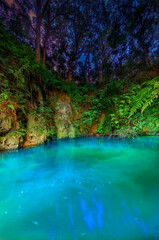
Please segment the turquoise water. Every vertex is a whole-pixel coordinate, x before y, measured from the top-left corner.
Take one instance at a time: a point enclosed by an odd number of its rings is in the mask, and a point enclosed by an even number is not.
[[[45,145],[33,148],[1,153],[0,156],[0,240],[108,240],[120,239],[125,240],[159,239],[159,137],[142,137],[129,140],[122,140],[106,138],[82,138],[70,140],[65,140],[55,141]]]

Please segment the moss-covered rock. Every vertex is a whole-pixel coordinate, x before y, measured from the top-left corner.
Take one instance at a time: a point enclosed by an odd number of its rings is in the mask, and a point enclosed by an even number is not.
[[[70,137],[68,138],[73,138],[75,137],[75,133],[74,128],[72,123],[73,119],[72,110],[69,102],[65,101],[58,101],[56,104],[56,112],[55,121],[55,125],[57,129],[57,137],[58,139],[65,138]]]
[[[38,145],[44,143],[46,140],[47,135],[47,131],[43,121],[40,117],[38,118],[32,115],[29,115],[28,117],[27,128],[27,132],[25,138],[25,140],[23,146],[26,147]]]
[[[17,106],[15,102],[8,102],[4,100],[4,102],[1,102],[0,107],[0,150],[2,150],[17,149],[19,146],[19,141],[20,137],[18,133],[19,125],[19,121],[18,123],[16,112],[16,108]]]
[[[4,112],[5,113],[1,112],[3,113],[0,113],[0,136],[3,136],[7,134],[12,128],[14,121],[14,120],[13,116],[11,116]]]
[[[15,132],[10,132],[10,133],[5,136],[6,137],[1,137],[0,140],[0,150],[6,150],[17,149],[19,146],[20,139],[18,134],[14,133]]]

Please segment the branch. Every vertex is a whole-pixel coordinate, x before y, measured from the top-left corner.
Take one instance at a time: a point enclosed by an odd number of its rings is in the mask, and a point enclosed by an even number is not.
[[[137,7],[125,4],[118,6],[118,8],[123,8],[124,7],[134,9],[138,15],[140,20],[141,26],[143,23],[142,22],[142,18],[140,13]]]
[[[47,0],[45,3],[41,14],[42,18],[43,18],[46,11],[48,5],[50,1],[51,0]]]
[[[30,17],[26,12],[25,6],[20,3],[19,0],[15,0],[15,2],[19,7],[21,11],[20,13],[23,18],[27,19],[28,22],[33,31],[36,32],[34,27],[32,25],[32,21],[31,23]]]

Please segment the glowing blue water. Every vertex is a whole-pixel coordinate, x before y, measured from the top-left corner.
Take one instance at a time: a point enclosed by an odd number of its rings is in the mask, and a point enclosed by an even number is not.
[[[159,137],[143,137],[132,140],[115,140],[107,138],[86,138],[70,140],[56,141],[49,144],[34,148],[2,153],[0,155],[0,240],[48,240],[107,240],[120,239],[124,240],[159,239]]]

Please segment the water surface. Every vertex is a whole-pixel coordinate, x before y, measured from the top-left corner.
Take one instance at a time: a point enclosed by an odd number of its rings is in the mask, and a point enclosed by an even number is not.
[[[159,137],[142,137],[129,140],[122,140],[106,138],[83,138],[67,140],[54,141],[48,144],[28,149],[23,149],[4,153],[0,153],[0,240],[112,240],[116,239],[125,240],[159,239]]]

